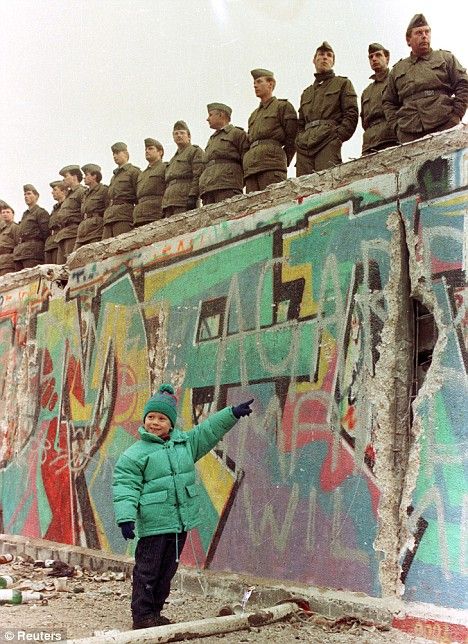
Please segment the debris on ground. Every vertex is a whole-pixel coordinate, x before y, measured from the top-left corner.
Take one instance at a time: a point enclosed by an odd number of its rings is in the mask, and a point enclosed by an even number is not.
[[[94,636],[97,644],[105,637],[130,630],[132,625],[130,612],[131,580],[120,570],[99,572],[67,564],[58,560],[36,560],[27,556],[19,556],[0,565],[0,576],[13,576],[14,582],[8,590],[35,593],[43,598],[27,603],[15,605],[6,604],[2,606],[2,625],[10,629],[37,630],[54,632],[61,631],[69,640]],[[300,606],[302,610],[288,619],[260,627],[254,627],[241,631],[191,640],[195,644],[218,644],[221,636],[224,644],[270,644],[278,642],[285,644],[301,642],[309,644],[349,644],[351,636],[353,644],[394,644],[423,643],[427,640],[411,637],[393,629],[383,633],[382,626],[350,616],[341,617],[333,620],[308,611],[306,602]],[[195,595],[180,591],[173,583],[173,589],[163,613],[174,622],[183,622],[214,617],[220,613],[226,600],[206,594]],[[239,601],[227,607],[231,612],[254,610],[248,587]],[[55,576],[58,571],[65,573],[61,576]],[[301,598],[294,598],[298,604]]]

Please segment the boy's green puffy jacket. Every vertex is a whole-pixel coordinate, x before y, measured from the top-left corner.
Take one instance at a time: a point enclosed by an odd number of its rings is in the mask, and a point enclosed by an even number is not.
[[[136,522],[139,537],[168,533],[175,533],[188,530],[200,524],[200,506],[198,485],[196,481],[195,462],[210,451],[237,422],[230,406],[212,415],[187,433],[174,428],[171,432],[169,439],[165,441],[141,427],[139,428],[140,439],[126,450],[118,459],[114,471],[113,494],[115,515],[118,524],[130,521]]]

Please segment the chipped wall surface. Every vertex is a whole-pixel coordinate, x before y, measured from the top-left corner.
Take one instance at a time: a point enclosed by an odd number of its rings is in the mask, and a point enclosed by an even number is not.
[[[466,594],[466,486],[463,481],[463,433],[467,424],[465,389],[467,339],[465,304],[463,228],[467,205],[467,134],[464,128],[354,162],[320,175],[287,182],[269,190],[146,227],[121,238],[82,248],[69,261],[69,282],[65,290],[56,276],[31,270],[0,281],[0,502],[4,531],[121,552],[127,547],[114,523],[110,490],[113,466],[120,453],[136,439],[144,403],[162,380],[177,386],[180,422],[186,429],[216,409],[255,396],[254,414],[243,420],[198,465],[204,524],[192,532],[183,555],[186,564],[364,592],[374,596],[403,594],[408,599],[460,608]],[[437,344],[423,385],[414,393],[414,356],[416,349],[411,297],[429,307],[437,325]]]

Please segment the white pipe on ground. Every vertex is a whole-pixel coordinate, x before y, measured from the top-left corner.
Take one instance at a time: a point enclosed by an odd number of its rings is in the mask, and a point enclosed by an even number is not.
[[[81,639],[67,640],[68,644],[156,644],[170,642],[174,642],[241,630],[255,627],[255,628],[281,620],[299,610],[299,606],[294,602],[286,602],[275,606],[261,609],[257,611],[180,623],[132,631],[128,631],[108,636],[90,637]]]

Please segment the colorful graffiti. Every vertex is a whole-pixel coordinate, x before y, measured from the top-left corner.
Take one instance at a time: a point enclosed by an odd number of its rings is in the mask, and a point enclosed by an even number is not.
[[[193,531],[183,554],[187,564],[381,595],[378,563],[383,554],[373,548],[379,525],[380,486],[374,474],[376,425],[370,393],[381,332],[387,321],[386,286],[389,280],[391,235],[386,226],[387,217],[398,208],[419,241],[418,256],[449,330],[442,358],[444,376],[435,396],[421,394],[414,413],[422,420],[421,461],[408,527],[414,534],[426,522],[418,540],[403,555],[407,598],[459,607],[466,566],[463,525],[467,504],[458,484],[462,466],[461,445],[466,416],[460,393],[466,362],[466,327],[461,238],[467,199],[463,152],[431,165],[412,164],[409,172],[383,174],[279,207],[260,209],[255,213],[72,271],[65,297],[40,296],[34,306],[8,292],[14,306],[0,303],[0,399],[8,412],[2,420],[0,489],[4,531],[122,552],[126,547],[114,522],[110,492],[113,466],[120,453],[136,439],[144,402],[163,379],[177,386],[180,424],[187,429],[209,413],[246,397],[255,397],[254,414],[240,423],[198,466],[203,492],[204,522],[200,529]],[[14,380],[28,384],[15,390]]]

